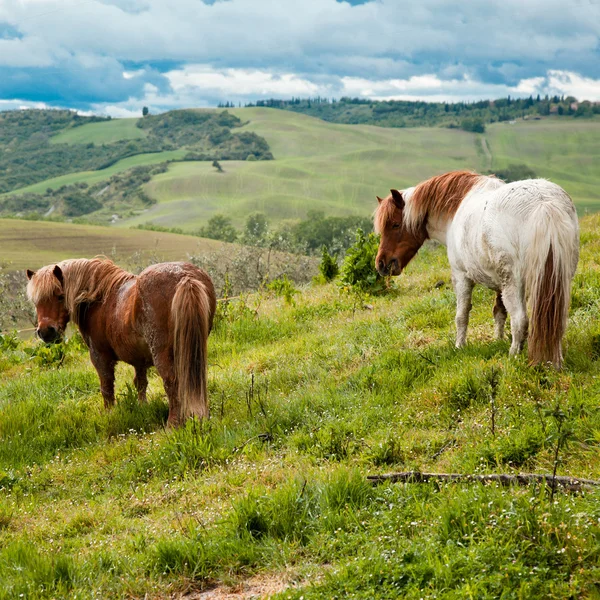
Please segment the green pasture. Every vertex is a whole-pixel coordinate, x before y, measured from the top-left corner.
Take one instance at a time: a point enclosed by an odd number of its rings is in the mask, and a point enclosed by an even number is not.
[[[336,125],[306,116],[273,109],[253,109],[232,110],[242,121],[250,121],[244,128],[265,137],[271,148],[276,161],[242,162],[222,162],[224,173],[218,173],[209,163],[195,162],[171,164],[167,172],[156,177],[144,187],[144,191],[159,202],[147,212],[126,222],[135,224],[150,221],[163,226],[176,226],[193,229],[203,225],[214,213],[226,213],[240,226],[248,214],[255,211],[265,212],[273,221],[304,218],[308,210],[322,210],[327,214],[340,216],[349,214],[368,215],[373,211],[376,194],[386,194],[390,188],[407,186],[436,172],[459,168],[479,168],[483,162],[472,134],[463,131],[434,128],[390,129],[367,126]]]
[[[600,119],[573,119],[568,121],[549,118],[537,121],[520,121],[513,124],[507,123],[497,123],[488,126],[485,134],[492,156],[492,169],[502,169],[512,163],[524,163],[530,166],[539,177],[547,178],[564,187],[572,197],[582,213],[588,210],[594,212],[600,209],[600,127]]]
[[[138,230],[127,230],[104,227],[52,222],[6,219],[0,219],[0,261],[9,270],[20,270],[28,268],[37,268],[46,264],[74,257],[92,257],[98,255],[106,255],[122,260],[137,256],[139,261],[147,261],[152,257],[156,263],[162,260],[185,260],[189,254],[214,251],[223,246],[221,242],[194,237],[158,232]]]
[[[227,213],[239,227],[251,212],[264,211],[273,222],[303,218],[309,210],[322,210],[329,215],[370,214],[374,206],[374,196],[384,194],[392,187],[407,187],[438,173],[456,169],[498,170],[515,163],[526,163],[540,176],[548,178],[564,186],[583,213],[600,208],[598,164],[600,157],[600,119],[544,119],[490,124],[483,135],[447,128],[385,128],[363,125],[343,125],[325,122],[302,114],[267,108],[230,109],[247,124],[241,130],[253,131],[266,139],[275,157],[274,161],[222,161],[223,173],[218,173],[209,162],[173,162],[166,173],[156,176],[144,186],[143,191],[158,202],[148,212],[122,221],[119,227],[152,222],[156,225],[194,230],[202,226],[216,213]],[[69,174],[17,190],[39,193],[77,182],[96,183],[133,166],[183,158],[187,151],[182,148],[174,151],[134,156],[120,161],[105,170]],[[145,132],[135,127],[136,119],[113,119],[66,130],[52,140],[80,144],[132,138]]]
[[[120,140],[137,139],[147,136],[147,131],[135,126],[139,119],[131,118],[125,119],[114,119],[84,125],[67,129],[52,137],[49,141],[54,144],[64,143],[71,144],[109,144]]]
[[[600,597],[600,490],[572,493],[536,486],[504,488],[476,483],[368,485],[366,475],[408,470],[470,474],[540,472],[600,479],[600,216],[583,219],[581,264],[574,282],[563,372],[528,367],[526,357],[508,358],[509,341],[494,341],[493,292],[476,287],[467,346],[459,351],[453,346],[455,301],[444,247],[427,244],[383,297],[352,296],[340,291],[336,283],[307,286],[294,295],[292,303],[265,291],[221,304],[209,344],[210,421],[168,431],[164,427],[167,412],[161,378],[151,373],[148,405],[138,406],[132,386],[133,369],[120,365],[117,374],[117,408],[104,410],[97,377],[80,338],[73,334],[67,344],[47,346],[0,337],[0,598],[176,598],[227,597],[322,598],[555,599]]]
[[[42,194],[49,188],[53,190],[57,189],[65,185],[71,185],[77,183],[86,183],[90,185],[109,179],[113,175],[125,171],[134,167],[160,163],[173,160],[180,160],[188,152],[183,149],[176,150],[142,154],[135,155],[118,161],[109,167],[100,170],[77,172],[45,180],[41,182],[24,187],[9,194],[28,193],[35,193]]]
[[[546,177],[564,186],[583,212],[600,208],[599,173],[594,167],[600,158],[600,121],[547,120],[492,124],[483,136],[455,129],[433,128],[411,128],[397,129],[327,123],[304,115],[268,108],[233,109],[235,114],[248,123],[245,128],[262,136],[268,141],[276,160],[267,162],[223,162],[224,173],[218,173],[207,163],[173,163],[167,172],[156,177],[144,187],[145,192],[157,200],[157,205],[145,214],[125,222],[135,224],[151,221],[159,225],[194,229],[204,224],[214,213],[227,213],[238,226],[253,211],[263,211],[274,221],[303,218],[309,210],[322,210],[331,215],[368,214],[373,210],[375,194],[383,195],[392,187],[407,187],[438,173],[461,168],[482,171],[504,168],[513,163],[529,164],[540,177]],[[491,162],[482,145],[484,136],[491,154]]]

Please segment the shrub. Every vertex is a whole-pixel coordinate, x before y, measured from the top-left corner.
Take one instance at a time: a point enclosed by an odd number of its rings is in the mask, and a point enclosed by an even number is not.
[[[330,255],[325,244],[322,247],[322,255],[321,262],[319,266],[319,270],[325,281],[331,281],[338,275],[339,271],[339,267],[336,259],[334,256]]]
[[[340,285],[349,291],[380,293],[385,289],[385,278],[380,275],[375,269],[374,265],[376,256],[378,251],[378,237],[371,232],[368,236],[359,228],[356,234],[356,241],[348,250],[341,268],[340,275]]]
[[[284,298],[287,304],[294,304],[294,295],[298,294],[299,292],[293,285],[287,275],[283,275],[283,277],[275,279],[268,284],[267,288],[275,293],[276,296]]]

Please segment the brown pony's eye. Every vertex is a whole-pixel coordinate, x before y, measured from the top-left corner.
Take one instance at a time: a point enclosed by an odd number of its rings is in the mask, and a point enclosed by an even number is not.
[[[392,229],[396,230],[400,228],[401,226],[401,224],[399,223],[393,223],[392,225]]]

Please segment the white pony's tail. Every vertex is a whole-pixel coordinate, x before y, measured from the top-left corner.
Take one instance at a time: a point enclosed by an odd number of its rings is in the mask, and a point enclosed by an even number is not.
[[[528,340],[528,355],[530,364],[544,364],[551,362],[557,369],[562,367],[562,341],[566,328],[570,301],[571,285],[579,257],[579,231],[576,213],[571,199],[562,189],[555,186],[562,193],[558,198],[540,203],[531,217],[534,229],[527,255],[526,268],[526,283],[531,305],[531,315]]]

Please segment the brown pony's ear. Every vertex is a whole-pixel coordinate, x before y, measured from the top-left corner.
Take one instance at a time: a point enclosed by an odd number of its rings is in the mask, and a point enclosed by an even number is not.
[[[35,275],[35,271],[29,270],[31,269],[27,269],[26,271],[26,275],[29,281],[30,280],[31,280],[34,275]]]
[[[376,197],[377,199],[379,204],[384,200],[381,197],[377,196]]]
[[[393,189],[389,191],[391,191],[392,198],[394,203],[398,209],[403,209],[405,204],[402,194],[400,191]]]
[[[61,269],[58,265],[56,265],[53,270],[54,275],[62,285],[63,283],[63,273]]]

